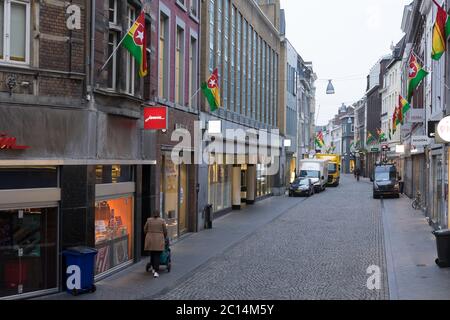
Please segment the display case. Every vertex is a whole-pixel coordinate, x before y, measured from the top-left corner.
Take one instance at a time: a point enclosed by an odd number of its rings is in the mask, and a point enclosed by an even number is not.
[[[96,258],[96,275],[104,273],[111,269],[132,260],[132,223],[133,219],[132,210],[132,197],[123,198],[106,200],[97,202],[96,207],[95,234],[95,244],[98,251]]]

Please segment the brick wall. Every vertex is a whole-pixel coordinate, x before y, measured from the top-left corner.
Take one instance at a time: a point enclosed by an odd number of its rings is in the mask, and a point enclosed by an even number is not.
[[[86,35],[89,28],[86,24],[86,6],[87,0],[74,0],[70,2],[79,6],[81,10],[81,30],[70,31],[66,24],[67,18],[66,9],[69,3],[57,0],[45,0],[41,1],[31,1],[30,14],[31,18],[30,25],[30,62],[27,68],[18,68],[13,64],[0,67],[0,80],[13,73],[19,81],[31,82],[28,87],[17,86],[12,93],[30,94],[57,97],[83,98],[85,82],[84,76],[85,70]],[[8,90],[2,81],[0,91],[4,92]]]

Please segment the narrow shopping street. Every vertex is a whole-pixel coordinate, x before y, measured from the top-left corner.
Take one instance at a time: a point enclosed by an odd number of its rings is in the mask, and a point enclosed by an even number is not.
[[[370,185],[366,182],[357,183],[352,177],[346,176],[339,188],[328,188],[327,191],[305,200],[300,200],[297,205],[275,220],[260,228],[221,255],[214,258],[195,272],[188,280],[158,298],[167,299],[328,299],[388,299],[388,294],[380,201],[372,200]],[[371,265],[379,266],[382,271],[382,289],[373,291],[368,289],[366,283],[369,276],[366,272]]]
[[[339,188],[329,188],[324,192],[309,198],[272,197],[240,211],[235,211],[214,221],[213,229],[189,235],[172,245],[173,262],[172,273],[163,270],[159,279],[155,279],[145,272],[145,260],[97,283],[97,291],[93,294],[74,297],[65,293],[45,297],[40,299],[109,300],[261,300],[312,300],[321,299],[344,300],[450,299],[450,269],[440,269],[435,265],[436,251],[434,238],[423,214],[410,209],[411,200],[403,195],[400,199],[373,200],[372,195],[372,185],[367,178],[357,182],[351,175],[344,175]],[[378,266],[381,273],[380,289],[369,290],[366,283],[370,276],[366,270],[372,266]]]

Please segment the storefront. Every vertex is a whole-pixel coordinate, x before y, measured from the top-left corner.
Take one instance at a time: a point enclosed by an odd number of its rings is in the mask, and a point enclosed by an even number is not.
[[[57,292],[59,285],[59,257],[58,253],[60,249],[58,244],[59,234],[59,202],[61,198],[61,191],[58,186],[58,167],[0,167],[0,298],[25,298],[40,294]]]
[[[257,197],[259,198],[271,195],[272,191],[272,176],[268,175],[268,170],[267,166],[262,164],[259,164],[255,167],[257,167]]]
[[[232,208],[232,177],[233,165],[219,164],[217,163],[223,163],[221,156],[217,156],[220,158],[216,158],[216,162],[208,167],[208,203],[212,205],[213,209],[213,212],[217,213]]]
[[[190,165],[183,164],[178,165],[173,162],[171,156],[171,152],[165,150],[162,155],[161,177],[160,184],[161,206],[160,211],[168,226],[168,235],[170,239],[176,239],[189,231],[189,201],[192,190],[189,190],[189,183]]]
[[[127,186],[117,186],[123,190],[116,192],[105,192],[108,194],[96,196],[95,213],[95,246],[98,251],[96,258],[95,274],[98,278],[104,276],[119,268],[131,263],[134,257],[133,253],[134,225],[134,186],[131,185]],[[99,186],[98,190],[103,189]]]

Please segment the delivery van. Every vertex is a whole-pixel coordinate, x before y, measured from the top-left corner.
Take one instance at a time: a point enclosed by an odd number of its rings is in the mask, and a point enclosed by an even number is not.
[[[337,187],[338,187],[340,183],[341,161],[341,156],[336,154],[317,154],[316,157],[318,159],[329,160],[328,169],[329,178],[328,179],[328,186]]]
[[[326,190],[327,185],[328,181],[328,167],[329,161],[321,159],[306,159],[300,161],[300,169],[299,167],[300,178],[310,178],[314,186],[315,192],[320,192]]]

